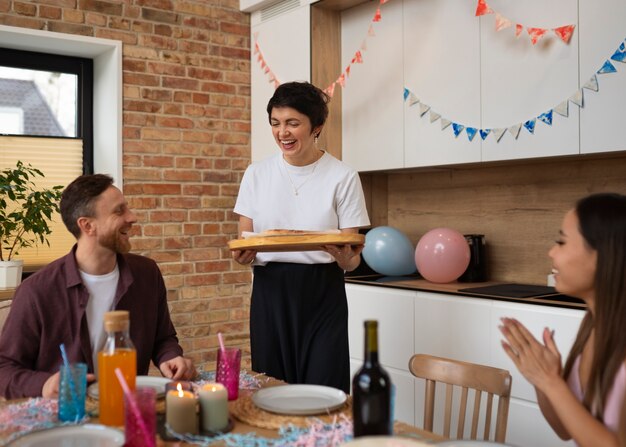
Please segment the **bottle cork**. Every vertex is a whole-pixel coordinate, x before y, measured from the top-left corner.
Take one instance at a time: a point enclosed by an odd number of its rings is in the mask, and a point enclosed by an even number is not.
[[[105,331],[110,332],[117,332],[121,331],[128,330],[130,322],[129,319],[129,312],[124,310],[118,310],[116,311],[109,311],[104,314],[104,327]]]

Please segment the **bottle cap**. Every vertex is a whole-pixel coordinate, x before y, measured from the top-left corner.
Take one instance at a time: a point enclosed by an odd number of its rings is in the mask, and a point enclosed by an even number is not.
[[[119,310],[115,311],[109,311],[104,314],[104,327],[105,331],[110,332],[116,332],[126,330],[128,330],[129,326],[129,312],[124,310]]]

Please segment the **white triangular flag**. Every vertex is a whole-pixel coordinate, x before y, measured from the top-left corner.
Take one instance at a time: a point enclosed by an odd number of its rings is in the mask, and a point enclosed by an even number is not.
[[[583,93],[582,89],[580,89],[573,95],[569,98],[569,100],[579,107],[583,107]]]
[[[569,104],[568,100],[563,100],[560,104],[556,106],[553,110],[560,115],[566,117],[568,117],[568,104]]]
[[[508,127],[508,130],[515,139],[517,139],[522,125],[520,122],[519,124],[518,124]]]
[[[492,129],[491,132],[493,133],[495,137],[498,143],[506,131],[508,129],[504,128],[498,128],[496,129]]]
[[[451,121],[445,118],[441,118],[441,130],[443,130],[450,126],[451,125]]]
[[[432,123],[437,120],[441,117],[441,115],[431,110],[430,113],[430,123]]]
[[[599,87],[596,75],[594,74],[583,86],[583,88],[586,88],[597,92],[599,89]]]
[[[423,117],[424,114],[430,110],[430,106],[426,105],[427,104],[420,103],[420,117]]]
[[[419,102],[419,100],[417,96],[412,92],[410,92],[409,95],[409,106],[413,106],[415,104]]]

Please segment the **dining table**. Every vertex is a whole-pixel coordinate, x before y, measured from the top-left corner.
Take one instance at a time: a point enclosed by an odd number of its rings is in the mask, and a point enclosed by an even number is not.
[[[282,436],[280,428],[286,425],[294,424],[306,429],[307,424],[311,424],[315,421],[326,423],[344,421],[351,421],[351,396],[347,396],[346,403],[344,407],[323,415],[318,415],[311,417],[278,415],[256,408],[251,403],[251,397],[259,389],[287,385],[285,382],[259,374],[253,374],[257,379],[258,386],[254,388],[241,388],[237,399],[229,402],[229,428],[228,433],[231,446],[236,435],[247,435],[270,440],[278,440]],[[426,443],[435,443],[446,440],[446,438],[404,422],[394,421],[394,436],[411,438]],[[161,436],[157,433],[157,447],[170,447],[188,445],[206,445],[209,441],[211,446],[224,446],[228,445],[226,441],[216,437],[214,442],[209,438],[204,438],[197,444],[186,439],[177,439],[170,435]],[[26,398],[15,400],[0,400],[0,414],[11,405],[26,402]],[[157,402],[157,418],[163,411],[163,402]],[[92,424],[98,424],[97,414],[89,418],[88,422]],[[2,427],[0,427],[0,446],[3,438]],[[158,433],[165,433],[163,426]],[[118,428],[123,430],[123,426]]]

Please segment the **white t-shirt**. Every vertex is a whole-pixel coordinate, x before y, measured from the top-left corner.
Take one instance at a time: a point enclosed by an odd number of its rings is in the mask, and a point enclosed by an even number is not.
[[[97,361],[98,353],[103,347],[106,340],[106,335],[104,330],[103,321],[104,313],[112,310],[119,277],[119,270],[117,264],[113,271],[104,275],[92,275],[79,270],[79,272],[83,283],[89,292],[89,300],[87,306],[86,313],[92,351],[92,357],[95,370],[97,374]]]
[[[315,163],[302,167],[292,166],[284,161],[281,152],[266,159],[249,166],[244,174],[235,206],[234,213],[253,219],[253,231],[258,233],[273,229],[283,229],[320,231],[368,226],[370,222],[368,217],[360,179],[356,171],[341,161],[326,153]],[[288,262],[310,264],[335,262],[332,256],[322,251],[309,251],[305,252],[258,252],[254,265],[264,265],[270,262]]]

